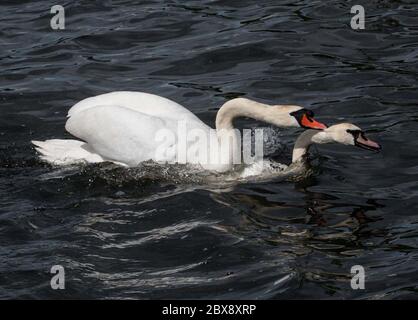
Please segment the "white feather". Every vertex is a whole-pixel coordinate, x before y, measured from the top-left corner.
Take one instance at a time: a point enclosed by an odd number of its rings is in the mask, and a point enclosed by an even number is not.
[[[36,150],[41,154],[41,159],[42,159],[55,165],[65,165],[83,162],[90,163],[95,163],[105,161],[100,155],[96,153],[85,143],[81,141],[75,140],[71,140],[51,139],[53,140],[39,141],[31,141],[36,146]]]

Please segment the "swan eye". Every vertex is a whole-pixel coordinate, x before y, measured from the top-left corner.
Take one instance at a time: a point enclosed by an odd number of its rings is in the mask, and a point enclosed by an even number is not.
[[[295,116],[293,117],[298,118],[300,117],[304,114],[305,114],[307,110],[305,109],[299,109],[299,110],[291,112],[290,115]]]
[[[304,115],[305,115],[307,110],[305,109],[299,109],[299,110],[291,112],[290,115],[294,117],[296,119],[299,124],[301,124],[302,119]]]
[[[314,115],[313,111],[303,108],[296,111],[290,113],[290,115],[291,115],[297,119],[299,121],[301,120],[304,115],[310,120],[314,117]]]
[[[360,130],[355,130],[347,129],[346,132],[350,134],[356,139],[361,135],[363,137],[364,137],[364,133]]]
[[[313,111],[309,110],[305,110],[307,111],[305,113],[308,118],[313,118],[315,116]]]

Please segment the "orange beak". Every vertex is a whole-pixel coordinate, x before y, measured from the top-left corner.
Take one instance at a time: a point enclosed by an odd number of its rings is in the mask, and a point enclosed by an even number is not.
[[[324,124],[319,122],[312,118],[310,118],[305,114],[302,116],[301,123],[304,128],[308,128],[313,129],[322,130],[327,128],[327,125]]]

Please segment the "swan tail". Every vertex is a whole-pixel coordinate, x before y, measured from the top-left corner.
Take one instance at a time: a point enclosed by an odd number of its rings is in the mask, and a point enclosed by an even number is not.
[[[79,163],[94,163],[101,162],[105,161],[101,156],[96,153],[84,142],[76,140],[72,140],[52,139],[53,140],[39,141],[31,141],[35,145],[35,149],[40,153],[40,158],[45,161],[52,164],[57,165],[67,165]]]

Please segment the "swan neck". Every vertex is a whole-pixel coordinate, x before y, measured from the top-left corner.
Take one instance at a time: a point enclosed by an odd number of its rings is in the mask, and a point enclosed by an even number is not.
[[[217,114],[216,119],[216,128],[218,131],[224,129],[233,129],[234,127],[233,122],[235,118],[242,117],[248,117],[257,120],[268,122],[269,112],[269,107],[268,105],[257,102],[244,98],[237,98],[229,101],[224,104],[220,109]]]
[[[308,153],[310,147],[314,142],[313,140],[315,135],[319,132],[315,130],[306,130],[299,136],[295,143],[292,156],[292,163],[297,162],[303,160],[304,156]]]

